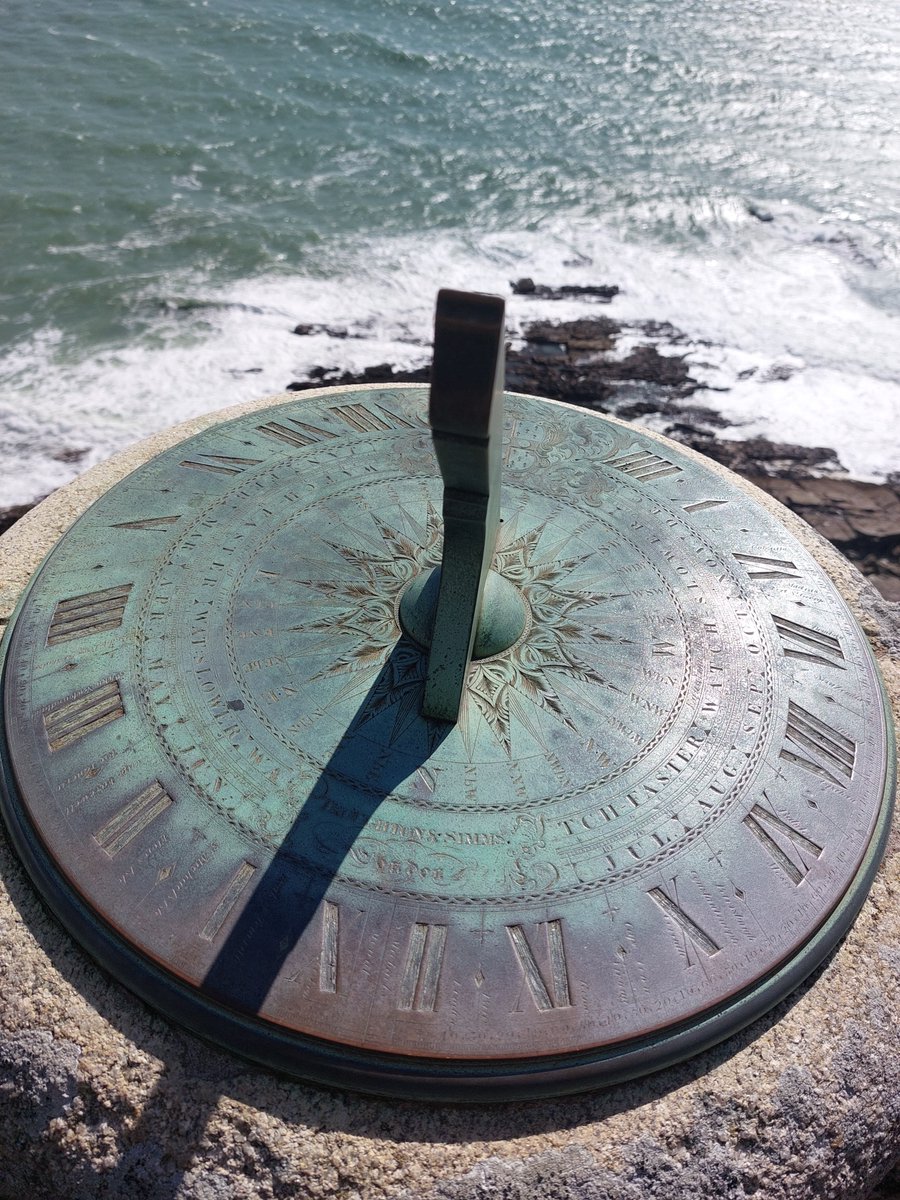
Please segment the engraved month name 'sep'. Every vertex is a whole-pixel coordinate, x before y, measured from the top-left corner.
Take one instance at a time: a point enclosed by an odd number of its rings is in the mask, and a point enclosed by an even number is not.
[[[108,970],[176,1022],[281,1072],[380,1093],[466,1100],[504,1099],[611,1084],[687,1057],[750,1024],[820,964],[859,911],[883,848],[892,803],[893,745],[882,689],[866,639],[825,573],[782,523],[728,475],[666,441],[595,413],[502,392],[503,310],[497,298],[441,293],[432,386],[326,389],[220,422],[152,459],[106,492],[60,540],[26,591],[3,649],[4,814],[19,852],[55,912]]]

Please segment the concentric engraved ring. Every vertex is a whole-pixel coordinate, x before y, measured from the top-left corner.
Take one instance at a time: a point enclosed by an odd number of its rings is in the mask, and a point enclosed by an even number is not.
[[[513,646],[472,665],[457,727],[419,716],[426,657],[397,625],[398,596],[440,558],[439,481],[430,454],[420,388],[326,392],[219,425],[160,455],[109,491],[58,544],[24,598],[5,658],[6,813],[21,853],[61,917],[117,975],[173,1016],[249,1055],[301,1074],[378,1090],[468,1098],[570,1089],[650,1070],[740,1028],[822,960],[861,904],[889,819],[893,753],[876,671],[864,637],[827,578],[784,528],[733,484],[668,444],[594,415],[545,402],[509,396],[502,530],[493,566],[526,597],[530,623]]]

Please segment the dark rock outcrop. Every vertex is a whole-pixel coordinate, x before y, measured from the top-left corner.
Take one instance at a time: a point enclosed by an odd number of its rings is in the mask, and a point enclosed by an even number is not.
[[[900,600],[900,485],[867,483],[841,478],[842,467],[833,449],[771,442],[763,438],[723,439],[718,432],[728,424],[711,405],[697,403],[697,393],[715,394],[691,376],[685,354],[663,352],[688,342],[687,337],[668,322],[645,322],[629,327],[605,315],[562,322],[539,320],[525,326],[521,347],[507,350],[506,389],[563,401],[639,422],[652,418],[653,427],[747,478],[801,516],[854,563],[889,600]],[[429,366],[397,372],[387,363],[357,373],[315,368],[308,379],[288,384],[289,390],[373,382],[428,382]],[[625,336],[638,342],[623,354],[617,349]],[[521,294],[529,279],[514,285]]]

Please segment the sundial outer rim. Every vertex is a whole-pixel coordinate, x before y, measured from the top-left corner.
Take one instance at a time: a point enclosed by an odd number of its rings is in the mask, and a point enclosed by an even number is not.
[[[749,1015],[746,1020],[753,1020],[759,1013],[769,1007],[795,986],[803,976],[815,967],[822,957],[844,933],[864,900],[866,891],[877,864],[886,834],[889,814],[889,794],[891,790],[890,775],[886,784],[886,798],[882,804],[877,848],[873,837],[864,861],[845,894],[845,899],[852,896],[851,902],[846,905],[843,900],[831,915],[825,919],[823,926],[807,945],[807,949],[822,942],[828,943],[813,963],[802,968],[797,964],[808,956],[805,951],[786,968],[776,970],[773,976],[756,990],[761,992],[759,999],[760,1008]],[[437,1086],[443,1098],[480,1100],[488,1098],[485,1091],[491,1086],[481,1079],[461,1083],[458,1075],[450,1076],[450,1082],[442,1086],[434,1075],[412,1082],[406,1076],[399,1085],[396,1078],[389,1078],[383,1086],[376,1081],[366,1082],[357,1066],[344,1082],[349,1086],[369,1090],[416,1095],[433,1096]],[[509,1073],[516,1083],[506,1080],[497,1084],[497,1095],[491,1098],[508,1098],[510,1087],[516,1087],[516,1095],[527,1093],[532,1095],[558,1093],[570,1090],[579,1090],[588,1085],[583,1076],[591,1073],[590,1065],[583,1071],[572,1065],[558,1073],[541,1069],[547,1062],[547,1056],[537,1061],[536,1074],[527,1074],[523,1083],[522,1077]],[[699,1027],[695,1026],[686,1040],[692,1044],[686,1049],[673,1049],[670,1058],[655,1056],[652,1066],[645,1066],[636,1071],[633,1067],[623,1071],[622,1078],[661,1066],[698,1051],[711,1041],[718,1040],[722,1033],[712,1034],[707,1038],[699,1034]],[[674,444],[673,448],[683,456],[696,458],[707,468],[738,484],[746,491],[757,498],[764,495],[730,474]],[[323,1054],[323,1061],[327,1063],[319,1077],[320,1081],[325,1083],[337,1081],[336,1071],[340,1072],[340,1064],[330,1060],[328,1054]],[[244,412],[272,408],[271,402],[263,402],[248,406],[240,406],[218,416],[222,421]],[[364,392],[374,390],[368,385],[362,385],[358,388],[320,389],[301,398],[305,399],[334,392],[360,391]],[[641,430],[642,435],[650,437],[664,446],[672,444],[665,439],[648,431]],[[411,1060],[418,1067],[439,1061],[420,1058]],[[291,394],[283,399],[284,404],[297,404],[297,395]],[[725,1005],[723,1012],[710,1019],[714,1023],[726,1015],[725,1011],[733,1005]],[[365,1053],[361,1055],[377,1062],[384,1056]],[[397,391],[401,389],[391,384],[391,388],[375,387],[376,391]],[[496,1062],[490,1060],[490,1071],[494,1076],[498,1074]],[[607,1074],[602,1082],[613,1082],[620,1076]],[[742,1020],[739,1025],[729,1025],[729,1032],[736,1032],[746,1021]],[[27,846],[24,851],[24,858],[37,857]],[[22,852],[22,832],[18,831],[17,844]],[[187,436],[192,436],[196,431],[192,422]],[[304,1074],[316,1078],[316,1072],[307,1069]],[[570,408],[581,415],[582,410],[566,405],[559,407]],[[626,423],[613,420],[614,424],[630,428]],[[208,425],[216,425],[220,421],[211,419]],[[763,505],[771,510],[774,504],[769,502]],[[173,438],[171,444],[176,444],[182,438]],[[396,1063],[403,1056],[391,1056]],[[167,433],[169,438],[178,431],[174,430]],[[782,519],[782,523],[790,527],[790,522]],[[64,923],[73,924],[63,915]],[[411,390],[421,390],[415,385],[411,385]],[[357,1058],[362,1057],[358,1051],[353,1051]],[[890,720],[887,720],[887,730],[891,728]],[[680,1036],[673,1041],[683,1042]],[[119,974],[113,966],[113,974]],[[6,641],[3,648],[5,657]]]
[[[98,963],[124,987],[149,1005],[155,1016],[170,1019],[220,1049],[225,1048],[258,1066],[331,1088],[343,1088],[383,1097],[467,1104],[480,1104],[561,1096],[614,1085],[660,1071],[704,1052],[739,1034],[789,996],[820,968],[851,928],[864,903],[883,858],[891,826],[897,765],[894,737],[889,736],[889,773],[876,830],[862,863],[839,903],[797,955],[776,967],[769,978],[683,1029],[674,1031],[665,1039],[642,1039],[610,1048],[602,1057],[589,1053],[565,1056],[562,1066],[551,1056],[507,1062],[469,1060],[452,1072],[446,1060],[414,1058],[354,1050],[350,1057],[343,1048],[318,1039],[280,1038],[270,1025],[244,1017],[199,998],[195,991],[138,955],[85,907],[72,904],[73,889],[64,884],[36,834],[8,801],[9,768],[5,735],[0,742],[0,756],[4,785],[0,792],[0,805],[12,843],[32,878],[45,885],[40,897],[91,960]],[[891,706],[885,693],[884,702],[888,730],[892,729]],[[0,649],[0,677],[5,670],[5,640]]]

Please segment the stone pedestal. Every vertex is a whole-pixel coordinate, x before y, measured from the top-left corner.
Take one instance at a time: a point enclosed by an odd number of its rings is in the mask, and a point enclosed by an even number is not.
[[[271,1076],[172,1027],[97,969],[45,910],[4,838],[0,850],[0,1196],[79,1200],[130,1196],[134,1200],[300,1198],[459,1200],[490,1196],[630,1200],[757,1196],[766,1200],[868,1196],[900,1156],[900,841],[895,832],[869,898],[850,934],[811,981],[769,1015],[716,1049],[647,1079],[582,1097],[468,1109],[378,1100],[323,1090]],[[132,448],[49,498],[0,539],[0,619],[7,620],[21,588],[58,537],[98,494],[159,450],[223,418],[273,403],[271,399],[186,424]],[[756,500],[774,508],[829,572],[870,638],[896,708],[900,707],[900,605],[885,603],[831,547],[790,514],[754,490]]]

